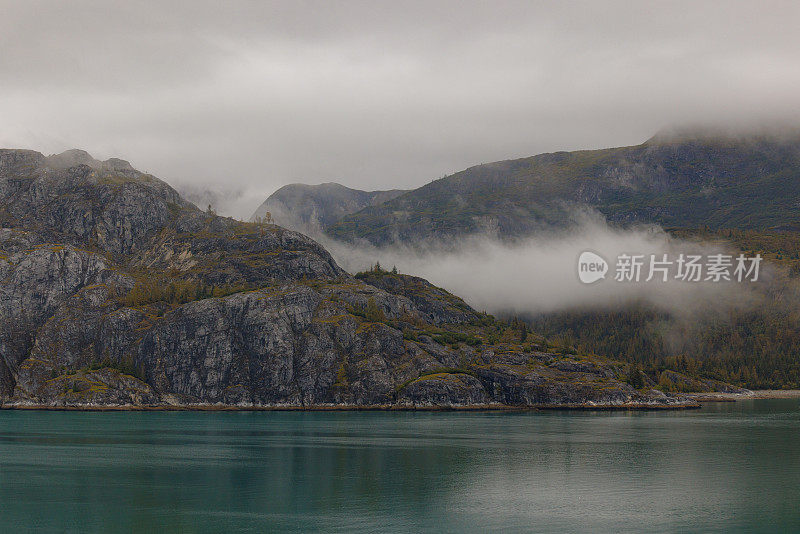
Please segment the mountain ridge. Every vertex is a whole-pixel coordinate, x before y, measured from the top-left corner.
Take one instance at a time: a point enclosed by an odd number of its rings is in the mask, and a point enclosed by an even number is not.
[[[695,227],[708,225],[712,228],[767,229],[784,225],[800,228],[800,133],[791,131],[779,135],[723,136],[658,134],[640,145],[605,149],[547,153],[475,166],[437,180],[383,203],[343,216],[324,230],[329,237],[345,241],[365,239],[375,245],[383,246],[396,242],[413,243],[433,238],[442,240],[474,233],[488,233],[503,238],[529,235],[544,228],[562,227],[569,223],[575,210],[587,207],[598,211],[613,224],[654,223],[669,227]]]

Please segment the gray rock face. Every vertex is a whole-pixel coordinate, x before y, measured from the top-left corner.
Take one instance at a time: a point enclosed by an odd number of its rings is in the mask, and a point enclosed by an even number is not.
[[[36,152],[0,150],[0,404],[89,407],[129,405],[342,406],[451,406],[580,403],[681,403],[678,397],[639,392],[614,377],[623,376],[621,364],[609,361],[554,364],[560,357],[538,353],[510,341],[489,341],[488,323],[495,337],[507,327],[470,309],[462,300],[418,278],[387,274],[359,280],[345,273],[319,244],[303,235],[269,224],[244,223],[203,212],[184,201],[165,183],[136,171],[120,160],[98,161],[78,150],[47,158]]]
[[[252,225],[199,212],[189,212],[169,227],[163,229],[151,242],[149,247],[141,250],[131,256],[130,264],[134,267],[150,270],[173,270],[210,284],[243,284],[254,286],[276,280],[317,279],[331,279],[343,275],[344,271],[336,264],[328,252],[316,242],[304,235],[271,225],[256,228]]]
[[[365,322],[348,312],[349,302],[359,302],[362,289],[348,282],[315,287],[290,284],[188,303],[158,316],[147,310],[136,310],[109,303],[109,286],[89,286],[67,301],[38,332],[30,357],[21,362],[12,401],[37,404],[97,402],[108,391],[110,404],[140,398],[156,404],[217,404],[246,406],[392,405],[429,407],[435,406],[652,403],[652,399],[627,385],[607,378],[599,368],[565,371],[538,363],[531,355],[499,356],[490,350],[456,350],[423,341],[405,341],[402,332],[382,322]],[[374,289],[366,292],[385,312],[389,321],[416,314],[411,301]],[[121,371],[134,369],[136,392],[127,397],[120,391]],[[472,356],[472,362],[461,371],[452,368]],[[90,389],[73,388],[75,382],[93,384]],[[91,371],[98,361],[105,375]],[[58,386],[71,388],[65,398]],[[678,401],[674,398],[664,397],[662,404]]]
[[[3,226],[45,231],[51,234],[63,234],[62,240],[91,244],[104,251],[116,254],[127,254],[147,245],[149,237],[168,224],[176,211],[190,207],[170,186],[151,176],[125,169],[119,170],[120,164],[108,164],[86,165],[88,154],[73,151],[49,158],[26,151],[0,150],[0,169],[4,169],[0,193],[3,199],[0,220]],[[78,162],[75,166],[68,166],[70,161]],[[55,157],[55,166],[49,165]]]
[[[452,324],[466,323],[479,320],[479,314],[469,306],[461,299],[419,277],[400,275],[384,272],[367,272],[357,276],[365,282],[393,294],[402,295],[410,299],[418,311],[423,314],[425,321],[437,324],[447,323]]]
[[[21,251],[21,245],[37,242],[34,236],[21,232],[5,230],[0,232],[0,340],[0,394],[8,394],[13,384],[13,375],[17,372],[20,362],[28,356],[36,331],[69,297],[82,288],[94,284],[104,283],[116,279],[119,275],[108,270],[106,259],[102,256],[69,246],[41,245]]]
[[[490,403],[490,398],[481,382],[476,378],[468,374],[460,373],[438,373],[421,377],[413,381],[401,390],[399,397],[399,404],[406,404],[412,406],[469,406],[486,405]],[[454,400],[458,403],[453,404]]]

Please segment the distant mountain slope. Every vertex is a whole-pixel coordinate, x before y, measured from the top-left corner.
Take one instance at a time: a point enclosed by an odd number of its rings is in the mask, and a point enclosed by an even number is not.
[[[756,229],[800,229],[800,133],[767,135],[735,136],[705,132],[686,132],[675,134],[660,134],[638,146],[584,151],[548,153],[526,158],[479,165],[435,181],[382,204],[365,208],[328,226],[326,232],[332,237],[345,240],[364,238],[379,246],[396,240],[410,242],[432,237],[443,238],[488,230],[504,238],[525,235],[543,227],[565,225],[575,207],[589,206],[598,210],[612,222],[627,224],[639,222],[656,223],[666,226]]]
[[[374,191],[363,191],[349,188],[336,183],[326,183],[317,185],[293,184],[284,186],[271,195],[253,214],[252,219],[263,218],[268,211],[276,223],[288,228],[309,233],[319,233],[326,227],[345,216],[356,212],[366,207],[376,205],[390,200],[406,192],[405,190]]]

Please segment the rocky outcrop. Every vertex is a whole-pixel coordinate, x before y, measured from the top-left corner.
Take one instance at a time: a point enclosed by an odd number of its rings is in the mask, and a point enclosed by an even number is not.
[[[467,323],[480,320],[480,315],[461,299],[419,277],[404,275],[383,271],[372,270],[355,275],[358,279],[393,294],[401,295],[411,300],[418,311],[422,314],[425,321],[437,324],[447,323],[452,324]]]
[[[188,212],[173,224],[161,230],[151,242],[150,246],[133,254],[129,262],[132,268],[153,271],[175,271],[180,276],[204,281],[209,284],[237,284],[253,287],[277,280],[320,279],[329,280],[345,274],[322,246],[304,235],[273,225],[254,225],[212,215],[206,213]]]
[[[458,298],[418,278],[376,271],[358,280],[343,271],[320,245],[303,235],[269,224],[240,222],[203,212],[181,199],[169,186],[119,160],[99,162],[79,150],[48,158],[30,151],[0,151],[0,319],[0,402],[7,406],[107,407],[112,406],[222,406],[255,407],[380,406],[421,407],[569,405],[688,405],[680,397],[636,390],[624,382],[623,364],[598,358],[571,360],[519,343],[511,326],[475,311]]]
[[[39,240],[31,233],[5,229],[0,231],[0,330],[0,395],[8,394],[12,388],[19,364],[28,356],[38,328],[67,300],[76,292],[88,285],[117,281],[121,278],[119,274],[109,269],[107,259],[98,254],[81,250],[69,245],[39,244]]]
[[[196,208],[183,201],[175,190],[152,176],[125,169],[119,170],[120,165],[100,165],[97,169],[84,163],[65,168],[63,160],[86,161],[83,157],[55,156],[56,167],[49,165],[54,158],[45,158],[40,154],[23,151],[0,150],[0,169],[9,169],[2,172],[0,222],[3,226],[41,232],[50,240],[86,244],[112,254],[128,254],[147,246],[153,234],[168,225],[177,212]]]
[[[401,389],[398,396],[399,405],[418,406],[480,406],[487,405],[491,402],[490,397],[480,380],[469,374],[464,373],[442,372],[422,376],[414,380]]]

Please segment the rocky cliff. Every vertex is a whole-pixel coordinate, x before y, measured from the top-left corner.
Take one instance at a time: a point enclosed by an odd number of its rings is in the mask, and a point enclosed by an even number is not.
[[[245,223],[198,210],[158,178],[138,172],[122,160],[97,161],[81,150],[48,157],[33,151],[0,150],[0,401],[5,406],[177,406],[226,405],[243,407],[548,405],[683,406],[690,401],[643,387],[637,390],[626,381],[626,366],[612,360],[555,350],[541,338],[471,309],[460,299],[417,278],[377,271],[356,278],[343,271],[320,245],[304,235],[270,224]]]

